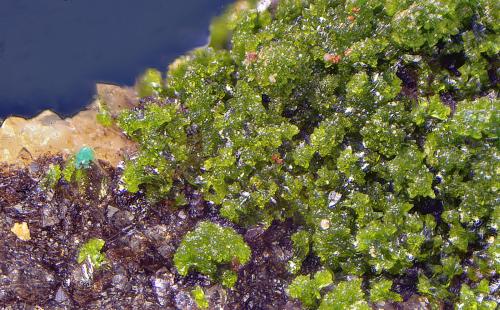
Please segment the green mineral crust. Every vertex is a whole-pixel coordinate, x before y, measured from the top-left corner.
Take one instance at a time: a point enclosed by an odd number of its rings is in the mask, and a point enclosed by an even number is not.
[[[266,228],[274,222],[292,218],[301,228],[292,238],[295,255],[288,266],[291,274],[301,273],[301,264],[310,254],[319,257],[322,267],[336,275],[332,284],[317,275],[297,275],[288,291],[307,307],[325,309],[368,309],[370,303],[401,301],[394,280],[412,268],[418,268],[418,292],[437,306],[447,303],[462,305],[462,309],[494,309],[497,301],[490,292],[498,284],[499,256],[498,240],[500,167],[498,134],[500,117],[497,84],[500,42],[498,34],[500,2],[493,0],[281,0],[269,7],[242,0],[216,22],[225,29],[214,28],[212,44],[180,58],[170,65],[164,81],[159,72],[148,71],[138,83],[141,94],[147,97],[142,106],[120,115],[118,123],[127,135],[140,144],[139,154],[125,164],[124,179],[127,189],[132,192],[144,191],[151,199],[177,199],[184,183],[202,192],[204,199],[216,205],[223,217],[244,228],[259,224]],[[250,258],[250,250],[235,231],[205,222],[186,235],[174,257],[179,274],[186,275],[190,269],[231,282],[221,275],[220,267],[236,258],[243,264]]]

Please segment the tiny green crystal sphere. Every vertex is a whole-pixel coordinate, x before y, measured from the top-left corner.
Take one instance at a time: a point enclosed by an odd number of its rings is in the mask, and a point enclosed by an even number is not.
[[[78,169],[85,168],[89,168],[91,163],[95,158],[95,155],[93,149],[89,147],[82,147],[76,155],[75,166]]]

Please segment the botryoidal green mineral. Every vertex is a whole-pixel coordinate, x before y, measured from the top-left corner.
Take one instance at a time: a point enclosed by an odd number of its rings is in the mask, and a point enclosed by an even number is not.
[[[148,71],[138,84],[141,94],[151,96],[144,106],[122,114],[117,122],[125,132],[141,146],[138,156],[127,163],[123,179],[130,192],[144,191],[153,199],[179,197],[180,184],[189,184],[203,193],[204,199],[218,206],[222,216],[245,228],[257,224],[267,227],[272,221],[292,218],[303,227],[293,239],[295,254],[288,269],[297,276],[289,291],[307,306],[325,309],[363,309],[382,301],[401,301],[393,280],[418,266],[418,292],[436,305],[448,302],[462,308],[495,309],[500,256],[497,232],[500,222],[498,190],[500,169],[498,136],[500,115],[497,85],[499,48],[500,2],[492,0],[282,0],[267,8],[252,1],[241,1],[216,22],[225,29],[214,29],[212,43],[176,60],[169,68],[164,81],[159,72]],[[248,259],[250,251],[239,241],[235,232],[205,223],[187,234],[178,250],[175,261],[180,274],[185,276],[190,269],[214,276],[219,265],[239,256],[240,264]],[[333,283],[321,290],[315,276],[301,274],[301,264],[307,255],[319,256],[323,268],[335,274]],[[211,246],[218,243],[238,245],[238,249]],[[213,230],[217,240],[207,237],[206,230]],[[453,285],[460,279],[459,295]],[[203,248],[208,254],[194,253]]]

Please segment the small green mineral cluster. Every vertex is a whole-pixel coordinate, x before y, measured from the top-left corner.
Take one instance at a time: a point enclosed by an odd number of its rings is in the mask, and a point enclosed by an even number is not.
[[[193,289],[191,293],[196,304],[199,309],[207,309],[209,305],[209,304],[205,296],[205,294],[203,290],[200,286],[196,286],[195,289]]]
[[[84,168],[87,169],[89,168],[91,163],[95,160],[95,155],[93,149],[89,147],[82,147],[76,155],[75,158],[75,167],[76,169],[80,169]]]
[[[54,189],[57,184],[61,178],[62,176],[62,171],[60,166],[58,165],[50,164],[46,173],[42,181],[41,182],[41,188],[47,191],[50,190]]]
[[[236,277],[233,271],[228,269],[222,270],[221,266],[231,267],[231,264],[245,264],[250,259],[251,251],[247,244],[244,241],[241,235],[237,234],[232,228],[225,227],[225,228],[211,222],[200,222],[195,230],[187,233],[176,252],[174,258],[174,262],[179,274],[186,276],[191,269],[195,270],[212,278],[217,277],[226,287],[232,287],[236,281]]]
[[[104,240],[96,238],[92,238],[83,244],[79,251],[77,258],[77,262],[80,264],[88,260],[92,266],[94,268],[98,269],[102,267],[106,262],[106,258],[105,254],[101,253],[101,251],[105,244]]]
[[[418,265],[418,291],[437,305],[445,300],[464,309],[495,309],[496,301],[489,293],[498,277],[500,252],[497,234],[500,218],[498,189],[500,172],[498,131],[500,118],[498,94],[500,2],[492,0],[282,0],[267,7],[254,1],[241,1],[216,22],[225,29],[214,30],[212,44],[179,59],[171,65],[163,81],[159,72],[149,71],[138,83],[141,94],[149,97],[143,106],[122,114],[118,122],[125,132],[142,146],[138,157],[127,163],[124,175],[125,184],[130,192],[145,191],[150,197],[175,199],[185,183],[204,193],[204,199],[218,205],[222,216],[244,227],[292,218],[302,227],[293,239],[296,255],[289,265],[291,273],[300,274],[302,261],[309,255],[318,255],[324,268],[336,276],[332,285],[324,275],[298,275],[289,288],[291,296],[299,298],[306,307],[325,309],[367,309],[370,303],[401,300],[392,281]],[[218,265],[229,263],[236,256],[241,264],[248,260],[250,252],[236,232],[204,222],[185,237],[174,259],[180,275],[187,275],[189,268],[214,276]],[[462,281],[459,296],[451,288],[458,278]]]
[[[69,156],[65,163],[61,165],[57,164],[50,164],[41,182],[41,188],[46,191],[53,190],[62,178],[69,183],[74,182],[79,185],[84,185],[87,181],[86,170],[90,169],[93,162],[95,162],[95,154],[92,148],[84,146],[74,155]]]
[[[328,270],[324,270],[316,273],[312,279],[309,275],[300,275],[296,277],[289,287],[289,293],[292,298],[297,298],[301,301],[303,306],[309,308],[316,306],[318,302],[321,298],[320,290],[326,287],[332,283],[332,274]]]
[[[105,127],[110,127],[113,123],[113,116],[112,116],[108,106],[107,105],[103,100],[102,98],[97,98],[97,104],[98,112],[96,116],[96,119],[98,123]]]

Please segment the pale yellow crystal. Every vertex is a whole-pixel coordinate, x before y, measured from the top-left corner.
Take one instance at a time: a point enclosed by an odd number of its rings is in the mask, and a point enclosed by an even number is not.
[[[11,229],[12,232],[21,240],[26,241],[31,240],[30,233],[30,231],[26,222],[21,222],[23,223],[15,223]]]

